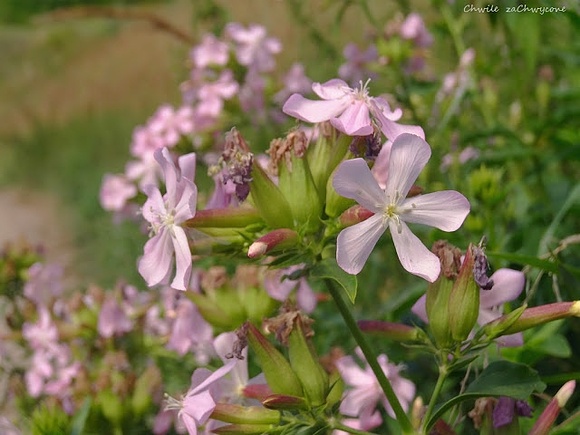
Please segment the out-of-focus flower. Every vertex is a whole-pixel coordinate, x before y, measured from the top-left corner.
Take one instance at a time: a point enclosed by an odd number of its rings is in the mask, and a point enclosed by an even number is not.
[[[461,194],[455,191],[444,191],[410,197],[406,197],[414,182],[432,154],[429,145],[418,136],[403,134],[394,141],[389,160],[388,172],[385,190],[381,189],[364,160],[356,159],[345,161],[337,169],[332,184],[339,195],[356,200],[362,206],[374,213],[372,217],[345,229],[339,235],[337,241],[337,262],[342,269],[351,274],[359,274],[381,235],[389,228],[399,259],[406,270],[431,282],[436,280],[440,271],[440,263],[436,255],[429,251],[409,229],[406,222],[423,224],[436,227],[444,231],[454,231],[460,227],[468,213],[470,206],[468,200]]]
[[[351,428],[363,431],[370,431],[376,428],[382,424],[383,420],[380,411],[376,410],[372,412],[365,411],[362,412],[360,417],[355,419],[354,418],[344,419],[342,420],[342,424]],[[333,435],[346,435],[349,433],[344,431],[340,430],[333,431]]]
[[[213,351],[212,347],[213,333],[212,327],[205,321],[193,303],[187,299],[180,298],[177,303],[174,315],[175,319],[172,328],[171,334],[167,344],[167,348],[174,350],[179,354],[183,355],[189,351],[193,352],[199,365],[207,364],[211,358]]]
[[[39,262],[32,265],[28,270],[28,278],[23,290],[24,295],[30,300],[41,306],[48,307],[49,303],[62,294],[63,290],[63,269],[61,265],[55,264],[44,264]]]
[[[363,51],[354,43],[349,43],[344,48],[343,52],[346,62],[339,67],[338,74],[340,78],[353,85],[358,83],[367,78],[373,78],[377,75],[367,70],[367,64],[378,61],[378,52],[376,46],[373,44]],[[298,90],[295,92],[303,92]]]
[[[99,313],[98,326],[97,328],[100,335],[105,338],[109,338],[115,335],[121,335],[132,330],[133,325],[131,319],[128,317],[123,308],[115,299],[114,295],[108,294],[103,304]]]
[[[316,308],[317,300],[316,295],[308,283],[305,277],[302,277],[297,280],[283,279],[284,276],[287,276],[300,269],[301,265],[296,265],[288,268],[273,271],[267,275],[264,281],[264,286],[269,295],[274,299],[280,301],[285,301],[293,290],[296,290],[296,299],[298,307],[306,313],[311,313]]]
[[[448,168],[452,166],[455,161],[462,165],[471,160],[475,159],[479,157],[480,153],[478,149],[470,146],[468,146],[459,153],[459,155],[454,155],[450,153],[444,155],[440,167],[441,171],[446,172]]]
[[[412,40],[417,47],[429,47],[433,42],[433,37],[428,31],[422,18],[419,14],[415,13],[409,14],[401,25],[399,32],[403,39]]]
[[[250,69],[247,73],[243,84],[240,89],[239,95],[240,105],[243,111],[247,113],[252,113],[254,118],[258,121],[264,120],[266,115],[265,112],[264,91],[266,83],[264,77],[254,70]]]
[[[363,370],[352,356],[346,356],[336,360],[336,366],[346,385],[351,387],[344,395],[340,408],[342,414],[353,417],[359,417],[361,422],[372,417],[379,402],[381,402],[389,415],[394,418],[395,414],[384,394],[370,366],[366,365]],[[414,398],[416,389],[414,384],[400,375],[402,367],[388,362],[387,355],[381,354],[377,359],[382,369],[390,383],[405,412],[409,409],[411,403]],[[361,361],[365,361],[361,351],[357,348],[356,353]]]
[[[137,195],[137,188],[126,176],[122,175],[105,174],[103,178],[99,195],[100,203],[104,210],[111,211],[121,211],[126,205],[129,200]]]
[[[225,33],[236,45],[236,55],[238,62],[242,65],[260,72],[267,72],[273,70],[275,66],[275,61],[273,56],[281,51],[282,45],[278,39],[267,36],[266,29],[262,26],[254,24],[246,28],[238,23],[230,23],[226,26]]]
[[[482,326],[500,317],[503,311],[502,307],[504,303],[514,300],[520,295],[524,288],[525,284],[525,276],[523,272],[505,268],[501,268],[492,274],[490,279],[494,284],[490,290],[480,290],[480,301],[479,305],[480,309],[477,323]],[[509,347],[515,347],[523,345],[523,335],[519,333],[502,336],[495,340],[500,346]],[[412,307],[412,311],[424,321],[428,322],[425,304],[427,296],[423,295]]]
[[[239,85],[234,79],[232,70],[223,70],[217,80],[210,82],[208,81],[199,85],[196,91],[197,102],[196,111],[197,114],[215,118],[221,114],[225,100],[230,99],[238,93]]]
[[[215,383],[233,369],[236,363],[236,360],[231,360],[213,373],[205,368],[196,369],[191,378],[191,386],[185,397],[179,400],[169,397],[166,410],[178,409],[178,418],[182,421],[186,428],[189,435],[198,435],[197,427],[202,425],[207,422],[216,405],[212,392]]]
[[[281,104],[285,102],[289,96],[295,93],[305,93],[311,91],[312,81],[306,75],[304,65],[300,63],[294,63],[283,79],[284,88],[274,96],[274,101],[275,101]]]
[[[193,48],[190,53],[190,57],[195,67],[202,69],[212,65],[225,66],[229,59],[229,48],[227,43],[218,39],[212,34],[205,34],[202,39],[201,43]]]
[[[531,417],[533,410],[528,403],[522,400],[518,400],[508,397],[503,396],[498,399],[493,411],[492,416],[493,427],[497,429],[497,428],[508,425],[512,422],[514,418],[518,416]]]
[[[174,254],[176,265],[176,274],[171,284],[176,289],[185,290],[191,274],[191,253],[188,240],[184,230],[180,225],[195,215],[197,195],[197,188],[193,182],[195,170],[195,153],[179,157],[179,170],[175,165],[166,147],[155,152],[155,157],[162,169],[165,177],[166,193],[163,197],[158,188],[150,185],[144,188],[148,198],[143,207],[142,212],[145,219],[150,223],[153,236],[146,244],[144,248],[144,254],[138,265],[139,271],[150,287],[162,282],[170,276]]]
[[[191,134],[194,130],[194,110],[189,106],[182,106],[176,110],[171,106],[167,104],[160,106],[148,122],[149,131],[154,135],[160,138],[161,147],[173,147],[178,143],[182,135],[186,135]]]
[[[308,100],[299,94],[292,94],[283,107],[284,113],[304,121],[316,123],[328,121],[338,130],[350,136],[367,136],[373,134],[375,130],[374,125],[377,124],[388,139],[393,140],[402,133],[410,133],[424,138],[424,133],[421,127],[417,126],[402,125],[395,122],[403,115],[400,109],[392,111],[387,101],[380,97],[369,97],[367,83],[361,83],[359,88],[354,89],[350,87],[341,79],[332,79],[322,84],[314,83],[311,88],[323,101]]]

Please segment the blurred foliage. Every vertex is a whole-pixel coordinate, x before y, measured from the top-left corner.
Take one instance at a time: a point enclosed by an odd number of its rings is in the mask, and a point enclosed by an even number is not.
[[[3,0],[0,4],[0,24],[20,24],[27,23],[35,15],[66,7],[93,6],[123,6],[147,3],[163,2],[168,0],[40,0]]]

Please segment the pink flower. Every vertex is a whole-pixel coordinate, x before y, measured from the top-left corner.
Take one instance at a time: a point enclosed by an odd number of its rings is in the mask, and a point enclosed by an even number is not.
[[[187,299],[179,299],[175,311],[175,320],[172,326],[171,334],[166,348],[174,350],[180,355],[185,355],[188,351],[192,351],[195,355],[197,363],[201,365],[208,363],[211,357],[212,350],[213,331],[211,326],[203,318],[193,303]]]
[[[280,41],[275,38],[267,37],[266,29],[262,26],[258,25],[250,25],[247,29],[238,23],[229,23],[226,27],[225,32],[236,44],[236,56],[240,64],[256,70],[259,72],[265,72],[273,70],[275,66],[273,55],[279,53],[282,48]]]
[[[342,414],[353,417],[359,417],[362,423],[373,416],[378,402],[382,402],[384,408],[391,417],[395,417],[394,411],[385,396],[371,368],[367,364],[363,370],[357,363],[352,356],[341,357],[336,362],[336,366],[346,385],[351,387],[344,395],[340,408]],[[400,402],[403,409],[407,412],[415,395],[415,385],[410,381],[400,376],[401,366],[389,363],[386,355],[380,354],[377,359],[383,371],[390,382],[396,395]],[[361,361],[365,361],[361,351],[357,348],[356,352]]]
[[[142,209],[143,216],[150,223],[153,236],[145,245],[143,257],[139,261],[138,270],[150,287],[162,282],[168,278],[171,272],[174,254],[176,265],[176,274],[171,284],[176,289],[185,290],[191,274],[192,262],[188,239],[184,230],[180,225],[195,215],[197,195],[197,188],[193,181],[195,170],[195,154],[191,153],[180,157],[179,162],[180,171],[174,164],[167,148],[155,152],[155,158],[163,170],[167,193],[162,196],[158,188],[152,185],[147,186],[144,190],[148,197]]]
[[[399,31],[402,38],[405,39],[411,40],[419,47],[429,47],[433,42],[433,38],[428,31],[422,18],[418,13],[410,13],[401,26]]]
[[[101,337],[109,338],[115,335],[121,335],[132,330],[133,325],[132,322],[123,309],[115,299],[114,295],[108,293],[99,313],[98,324],[97,328]]]
[[[61,265],[55,264],[34,263],[28,270],[28,278],[23,290],[24,295],[30,300],[41,306],[48,307],[49,303],[62,294],[63,290],[63,269]]]
[[[208,420],[216,405],[213,395],[213,384],[232,370],[236,363],[236,360],[232,360],[213,373],[205,368],[196,369],[191,378],[192,381],[191,386],[185,397],[180,401],[173,398],[168,398],[168,403],[165,410],[178,409],[178,418],[182,421],[186,428],[189,435],[197,435],[197,426],[201,426]]]
[[[123,175],[104,174],[99,196],[101,205],[105,211],[119,211],[123,210],[129,200],[137,195],[137,187]]]
[[[281,104],[286,101],[289,96],[294,93],[301,93],[309,92],[312,86],[312,82],[305,74],[305,70],[304,65],[295,62],[283,79],[284,87],[282,90],[275,94],[274,101],[278,102]]]
[[[344,48],[343,52],[346,62],[339,67],[338,73],[340,78],[351,83],[359,83],[367,77],[373,78],[374,74],[367,70],[366,66],[367,64],[378,60],[378,52],[375,45],[371,45],[364,51],[360,50],[358,46],[353,43],[349,43]]]
[[[204,68],[211,65],[225,66],[227,64],[229,57],[229,47],[226,43],[218,39],[212,34],[205,34],[202,39],[202,42],[191,50],[190,56],[194,64],[198,68]]]
[[[361,271],[373,248],[382,234],[389,228],[401,265],[409,272],[432,282],[436,280],[440,271],[440,263],[436,255],[429,251],[410,230],[406,223],[418,223],[435,227],[445,231],[454,231],[460,227],[468,213],[470,208],[468,200],[457,191],[444,191],[406,198],[409,191],[421,171],[431,156],[430,146],[420,137],[404,133],[394,141],[390,155],[385,189],[382,190],[363,159],[355,159],[342,162],[335,172],[333,183],[335,190],[342,196],[356,200],[359,204],[375,214],[366,220],[343,230],[339,235],[337,241],[337,261],[340,267],[350,274],[357,274]]]
[[[480,290],[480,310],[477,323],[481,326],[502,316],[503,312],[502,307],[504,303],[514,300],[520,295],[524,288],[525,284],[525,276],[523,272],[505,268],[501,268],[492,274],[490,279],[494,284],[490,290]],[[523,335],[519,333],[499,337],[496,341],[500,346],[509,347],[515,347],[523,345]],[[423,321],[428,322],[425,305],[426,297],[424,294],[412,307],[412,312],[419,316]]]
[[[421,127],[397,124],[396,122],[402,115],[400,108],[392,112],[386,99],[378,97],[369,97],[367,88],[368,82],[356,89],[350,88],[343,80],[333,79],[322,84],[314,83],[311,88],[324,101],[313,101],[305,98],[299,94],[293,94],[286,102],[283,107],[284,113],[304,121],[315,123],[329,121],[338,130],[350,136],[365,136],[374,133],[374,123],[379,125],[381,130],[389,140],[394,140],[400,133],[412,133],[424,138],[424,133]]]
[[[299,308],[307,313],[311,313],[316,308],[317,300],[316,295],[304,277],[297,280],[293,280],[283,277],[302,268],[299,264],[288,268],[273,271],[264,279],[264,286],[269,296],[276,300],[284,302],[289,296],[292,291],[296,289],[296,300]]]
[[[158,137],[161,147],[174,147],[180,140],[182,135],[186,135],[191,134],[194,130],[194,112],[192,108],[188,106],[182,106],[176,110],[171,106],[167,104],[160,106],[148,122],[148,128],[151,134]]]
[[[223,101],[231,98],[236,95],[239,89],[239,85],[234,79],[232,70],[224,70],[216,80],[212,82],[207,82],[200,84],[195,94],[198,101],[196,109],[196,114],[209,117],[216,117],[220,115],[224,105]]]

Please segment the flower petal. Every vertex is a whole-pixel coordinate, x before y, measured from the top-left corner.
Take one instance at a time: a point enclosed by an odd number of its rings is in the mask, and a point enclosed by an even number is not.
[[[216,406],[215,402],[209,391],[202,391],[193,395],[188,394],[183,401],[183,408],[181,413],[192,417],[197,424],[202,425],[209,417],[214,410]],[[185,424],[185,419],[183,419],[183,420]]]
[[[390,219],[389,226],[397,254],[404,269],[413,274],[421,277],[430,282],[434,282],[440,274],[440,262],[437,256],[427,249],[421,241],[412,233],[407,225],[402,221],[398,227],[397,223]]]
[[[497,270],[490,278],[494,283],[493,287],[489,290],[482,290],[480,293],[480,306],[483,308],[490,308],[516,299],[522,293],[525,283],[525,276],[523,272],[505,268]]]
[[[339,99],[347,95],[346,91],[351,89],[346,82],[340,79],[331,79],[324,83],[312,83],[312,90],[321,98],[325,100],[334,100]]]
[[[388,175],[385,191],[389,197],[394,198],[397,194],[404,199],[420,173],[428,161],[431,155],[430,145],[418,136],[409,134],[402,134],[394,140],[392,147],[389,160]]]
[[[400,218],[406,222],[417,223],[435,227],[444,231],[455,231],[461,226],[470,210],[470,203],[463,195],[455,191],[440,191],[405,199],[400,208],[408,209],[408,212],[401,213]]]
[[[179,157],[178,162],[181,174],[181,177],[185,178],[191,181],[195,181],[196,165],[196,153],[188,153],[190,154],[183,155]]]
[[[282,111],[288,115],[304,121],[315,123],[326,121],[337,116],[343,112],[345,108],[349,103],[348,99],[340,100],[316,101],[307,99],[298,94],[292,94],[284,105]]]
[[[159,215],[165,215],[166,211],[165,204],[162,196],[158,188],[154,185],[150,185],[144,186],[143,191],[148,197],[148,198],[143,205],[141,212],[143,216],[149,223],[159,224]]]
[[[186,234],[182,228],[178,226],[172,226],[172,242],[176,257],[176,274],[171,284],[171,287],[181,290],[186,290],[190,280],[191,275],[192,263],[191,251],[190,250]]]
[[[426,295],[423,295],[417,300],[411,309],[411,311],[427,324],[428,320],[426,310]]]
[[[180,187],[182,190],[180,199],[175,208],[174,223],[179,224],[195,216],[196,211],[197,193],[197,188],[195,184],[188,179],[182,178],[180,183]]]
[[[175,206],[175,199],[177,192],[178,173],[169,151],[166,147],[155,151],[154,156],[161,167],[164,174],[164,177],[166,189],[166,194],[165,196],[167,200],[168,208],[171,209]]]
[[[147,242],[144,247],[144,254],[139,261],[138,268],[139,272],[150,287],[160,283],[166,279],[170,273],[172,260],[172,255],[173,251],[171,247],[170,235],[166,229],[162,228],[160,232],[149,240]]]
[[[386,228],[383,224],[383,219],[381,214],[376,214],[365,221],[344,229],[339,235],[337,239],[337,251],[336,256],[338,265],[349,274],[358,274],[362,269],[381,235],[383,234]]]
[[[354,100],[347,106],[342,114],[338,117],[330,120],[331,124],[338,130],[350,136],[365,136],[373,133],[373,129],[371,122],[368,108],[365,102],[361,100]]]
[[[358,158],[350,160],[343,161],[336,170],[332,182],[334,188],[338,194],[344,197],[356,200],[361,205],[371,211],[378,213],[382,213],[385,203],[386,198],[384,193],[380,188],[363,158]]]

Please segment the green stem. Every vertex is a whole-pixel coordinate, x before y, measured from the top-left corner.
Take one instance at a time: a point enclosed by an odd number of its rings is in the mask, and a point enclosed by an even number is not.
[[[423,419],[424,425],[428,423],[430,419],[434,409],[436,403],[448,374],[448,368],[446,360],[447,356],[448,355],[444,355],[440,360],[441,360],[439,367],[439,373],[437,381],[433,392],[427,409]],[[424,426],[424,434],[429,428]]]
[[[334,429],[357,435],[374,435],[373,433],[356,429],[350,427],[343,424],[339,422],[335,422],[331,424],[331,428]]]
[[[415,432],[409,419],[402,407],[394,391],[390,382],[379,364],[376,356],[370,345],[359,328],[348,306],[341,295],[341,291],[331,279],[325,279],[325,283],[346,324],[355,340],[363,353],[368,363],[375,375],[388,401],[392,408],[404,434],[414,434]]]

